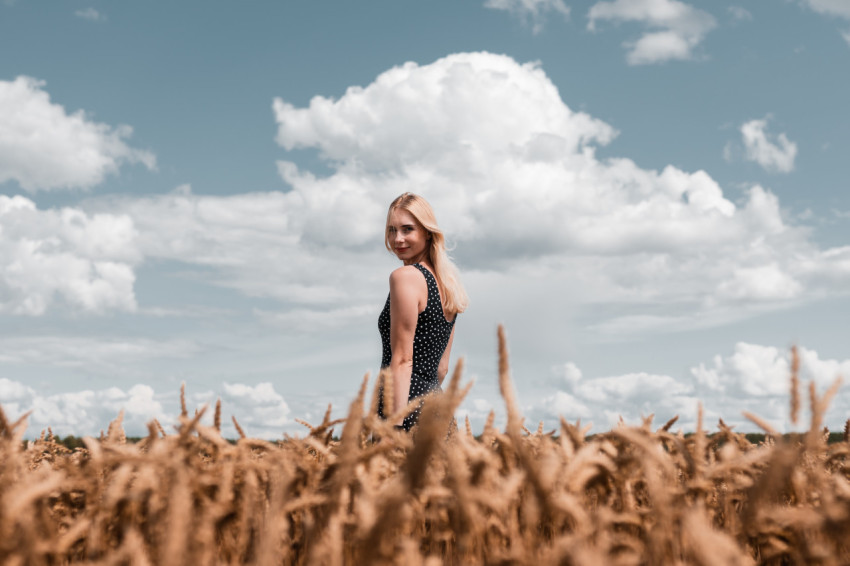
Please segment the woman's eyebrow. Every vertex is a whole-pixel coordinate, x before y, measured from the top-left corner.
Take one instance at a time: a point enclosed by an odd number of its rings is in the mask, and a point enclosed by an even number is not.
[[[417,225],[413,224],[404,224],[400,225],[397,227],[394,225],[390,224],[388,227],[389,230],[392,230],[404,228],[415,229]]]

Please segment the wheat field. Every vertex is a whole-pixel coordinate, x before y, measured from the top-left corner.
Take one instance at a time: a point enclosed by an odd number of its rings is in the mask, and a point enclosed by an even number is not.
[[[147,437],[135,444],[126,441],[119,416],[100,439],[85,438],[85,448],[70,451],[47,432],[34,442],[22,443],[25,421],[9,422],[0,410],[0,563],[7,565],[191,565],[498,564],[502,565],[809,564],[850,564],[850,484],[848,427],[843,442],[828,444],[821,419],[838,383],[821,397],[809,386],[811,422],[808,433],[792,437],[779,436],[755,415],[747,416],[767,432],[765,443],[753,444],[721,422],[713,434],[704,433],[700,415],[695,435],[670,432],[675,419],[654,430],[650,416],[638,427],[621,426],[590,438],[581,426],[563,420],[555,433],[525,429],[512,389],[504,333],[500,330],[500,385],[508,415],[504,431],[494,428],[492,414],[481,435],[474,437],[467,423],[458,427],[451,416],[470,387],[460,387],[462,364],[457,367],[444,394],[427,400],[416,434],[397,433],[376,417],[376,390],[367,395],[367,378],[344,420],[330,421],[330,412],[303,437],[270,442],[245,437],[235,420],[241,439],[230,443],[220,435],[221,406],[216,405],[213,427],[201,425],[202,410],[190,417],[184,402],[177,432],[168,434],[153,420]],[[797,421],[801,406],[796,362],[790,379],[791,418]]]

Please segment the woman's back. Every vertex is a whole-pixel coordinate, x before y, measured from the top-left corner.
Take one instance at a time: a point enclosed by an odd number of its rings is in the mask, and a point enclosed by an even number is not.
[[[423,276],[427,286],[427,301],[425,309],[418,314],[413,343],[413,362],[408,400],[424,395],[429,392],[441,390],[438,374],[439,365],[450,339],[456,316],[450,321],[445,318],[439,290],[433,274],[419,262],[411,265],[418,269]],[[386,303],[378,319],[378,326],[382,341],[382,353],[381,368],[389,367],[392,361],[392,353],[390,333],[391,326],[390,307],[390,296],[388,296]],[[404,421],[405,428],[409,429],[418,417],[418,410]],[[379,403],[379,414],[384,417],[388,416],[383,413],[383,397]]]

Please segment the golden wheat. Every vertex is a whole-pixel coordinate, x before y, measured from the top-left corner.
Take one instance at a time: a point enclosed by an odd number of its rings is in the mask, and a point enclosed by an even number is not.
[[[415,435],[400,433],[376,416],[376,391],[366,408],[367,377],[344,420],[331,420],[330,413],[304,437],[271,442],[247,438],[234,418],[240,438],[232,444],[221,437],[221,407],[217,403],[212,428],[201,425],[202,409],[190,419],[182,389],[180,424],[175,434],[168,434],[153,420],[147,437],[135,444],[127,442],[119,416],[100,439],[85,438],[85,448],[71,451],[59,444],[50,432],[27,444],[22,441],[25,417],[11,424],[0,410],[0,563],[15,565],[81,564],[182,565],[507,564],[704,564],[850,564],[850,489],[848,423],[844,442],[826,444],[821,426],[824,411],[837,385],[820,398],[810,389],[811,427],[806,436],[786,441],[754,414],[747,417],[767,431],[766,441],[755,446],[720,420],[716,434],[704,433],[701,407],[695,435],[670,432],[675,417],[653,432],[651,416],[638,427],[621,426],[588,439],[588,428],[562,420],[557,434],[524,428],[512,387],[504,331],[499,332],[499,385],[507,407],[507,428],[496,430],[492,412],[479,439],[473,436],[469,423],[459,429],[451,416],[470,387],[462,388],[460,363],[443,394],[427,400]],[[799,399],[796,361],[792,368],[791,413],[796,420]],[[333,434],[342,425],[339,441]]]

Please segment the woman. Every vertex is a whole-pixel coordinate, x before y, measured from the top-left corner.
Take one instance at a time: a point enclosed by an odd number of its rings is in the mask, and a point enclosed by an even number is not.
[[[444,236],[437,223],[432,209],[425,199],[415,194],[405,193],[395,199],[389,207],[385,235],[385,246],[403,262],[403,266],[393,271],[390,277],[390,293],[377,322],[382,341],[382,368],[388,368],[393,380],[392,408],[397,412],[415,398],[438,391],[447,373],[457,314],[465,310],[468,302],[467,295],[458,277],[456,269],[446,253]],[[399,415],[394,425],[408,431],[417,421],[422,403],[408,416]],[[383,419],[392,416],[384,414],[383,391],[381,386],[378,413]]]

